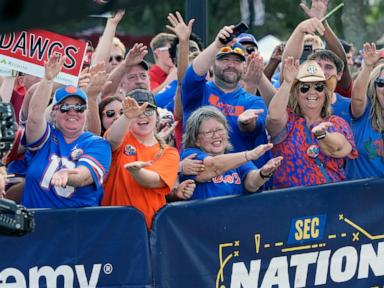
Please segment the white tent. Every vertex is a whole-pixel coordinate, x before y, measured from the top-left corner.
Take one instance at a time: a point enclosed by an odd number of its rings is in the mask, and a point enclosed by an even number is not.
[[[268,62],[270,58],[275,47],[281,43],[282,41],[272,35],[268,35],[258,40],[258,47],[261,55],[262,55],[264,62]]]

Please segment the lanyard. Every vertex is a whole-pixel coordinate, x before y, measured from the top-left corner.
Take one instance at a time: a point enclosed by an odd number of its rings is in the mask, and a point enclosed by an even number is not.
[[[326,180],[327,183],[331,183],[331,180],[327,172],[324,167],[323,163],[321,163],[317,156],[313,158],[316,162],[316,163],[323,175]],[[312,139],[311,134],[306,124],[307,123],[304,123],[305,131],[308,143],[310,143],[312,146],[313,144],[313,143]]]

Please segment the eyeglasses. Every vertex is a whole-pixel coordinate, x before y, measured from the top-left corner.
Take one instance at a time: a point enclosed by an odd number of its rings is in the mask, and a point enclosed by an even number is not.
[[[147,110],[146,108],[142,114],[144,114],[146,116],[150,116],[154,115],[156,110],[152,108],[147,108]]]
[[[84,104],[61,104],[58,106],[58,110],[62,113],[68,113],[72,108],[75,112],[82,113],[86,110],[87,106]]]
[[[110,64],[113,60],[114,59],[115,61],[120,63],[123,59],[124,57],[120,55],[112,55],[114,56],[110,56],[109,61]]]
[[[257,52],[257,48],[253,46],[250,46],[245,48],[248,54],[251,54],[255,52],[256,50]]]
[[[148,78],[148,74],[146,73],[141,73],[139,74],[128,74],[127,77],[128,81],[136,81],[140,79],[143,80],[147,80]]]
[[[232,52],[239,55],[244,56],[245,56],[245,54],[243,50],[241,48],[237,47],[236,47],[232,49],[231,47],[227,46],[225,46],[220,49],[218,54],[223,53],[230,53]]]
[[[120,111],[114,110],[109,110],[103,111],[103,113],[107,118],[111,118],[115,117],[116,113],[119,113],[117,114],[122,115],[124,113],[123,109],[118,110]]]
[[[377,78],[375,81],[375,85],[380,88],[383,88],[384,86],[384,78]]]
[[[318,92],[323,92],[325,87],[325,84],[323,83],[301,83],[299,87],[299,91],[304,94],[308,92],[312,86],[314,89]]]
[[[199,134],[201,134],[205,137],[208,138],[212,138],[215,134],[221,136],[225,134],[226,130],[223,128],[218,128],[218,129],[206,131],[200,131]]]

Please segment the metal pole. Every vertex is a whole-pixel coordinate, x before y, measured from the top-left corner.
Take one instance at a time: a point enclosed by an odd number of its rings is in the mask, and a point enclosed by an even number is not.
[[[199,36],[202,40],[205,47],[207,46],[208,38],[208,20],[207,22],[208,9],[207,0],[186,0],[186,16],[188,20],[193,18],[196,19],[196,20],[193,26],[193,32]]]

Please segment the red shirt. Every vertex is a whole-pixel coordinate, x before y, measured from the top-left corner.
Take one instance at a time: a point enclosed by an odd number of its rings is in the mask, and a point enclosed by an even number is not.
[[[158,65],[154,64],[148,71],[148,73],[150,77],[150,90],[152,91],[159,86],[164,82],[168,74],[163,71]]]

